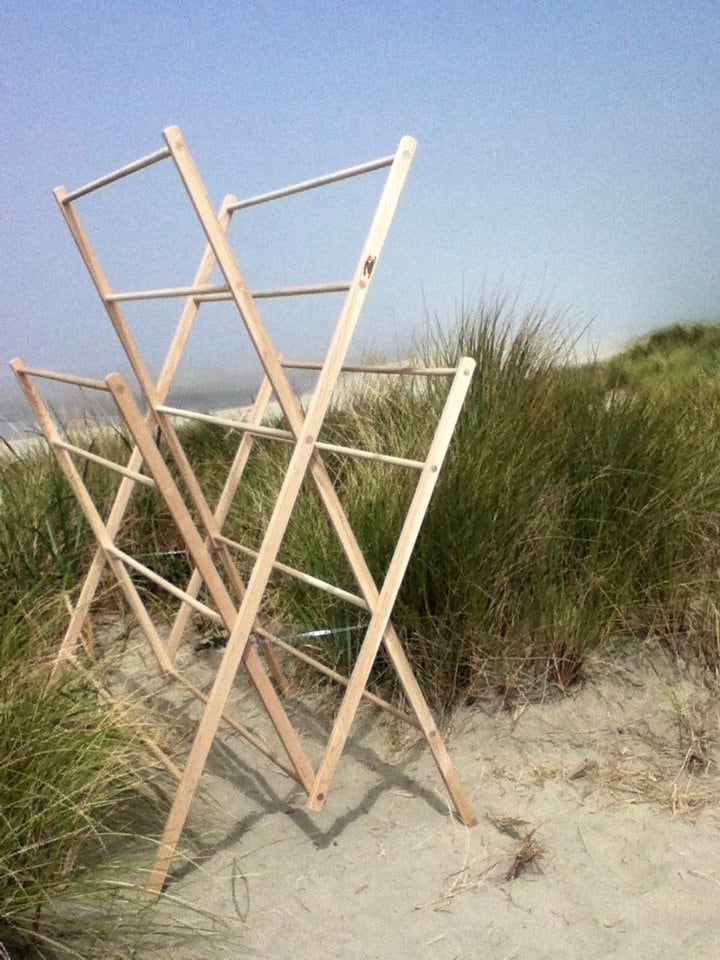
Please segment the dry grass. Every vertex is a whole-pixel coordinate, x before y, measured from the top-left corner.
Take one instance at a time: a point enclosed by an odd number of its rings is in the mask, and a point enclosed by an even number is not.
[[[527,758],[522,763],[497,760],[492,767],[492,775],[517,783],[542,787],[549,783],[564,784],[587,795],[592,791],[598,799],[635,804],[649,804],[678,816],[692,817],[720,800],[720,684],[706,673],[694,681],[667,656],[657,656],[648,670],[629,663],[606,671],[602,680],[588,691],[589,715],[562,714],[565,728],[562,734],[544,729],[539,744],[533,744],[531,731],[526,726]],[[546,743],[555,741],[565,755],[548,757]],[[567,751],[567,744],[572,742],[573,752]],[[543,708],[534,706],[527,709],[537,711]]]
[[[514,880],[532,866],[538,868],[538,862],[545,854],[545,846],[535,838],[536,827],[522,837],[515,852],[513,860],[504,877],[508,882]]]
[[[488,814],[488,819],[499,831],[508,835],[515,839],[522,839],[522,828],[528,826],[528,821],[514,817],[500,817]]]

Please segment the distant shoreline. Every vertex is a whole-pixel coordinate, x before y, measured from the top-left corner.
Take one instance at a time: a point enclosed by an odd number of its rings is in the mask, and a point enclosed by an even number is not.
[[[250,390],[220,391],[212,394],[189,390],[171,394],[167,402],[169,406],[231,419],[242,419],[250,411],[258,388]],[[75,407],[49,401],[48,405],[62,434],[77,438],[94,436],[106,430],[119,430],[120,424],[110,403],[95,403],[92,409]],[[18,418],[0,417],[0,458],[13,455],[20,456],[46,443],[39,428],[32,419],[29,408],[24,411],[18,408]],[[364,387],[389,382],[395,375],[364,373],[351,375],[337,385],[333,395],[333,404],[343,403],[353,394]],[[296,396],[305,408],[311,400],[313,391],[295,384],[299,390]],[[266,417],[275,418],[282,414],[277,400],[273,399],[267,407]],[[410,366],[414,361],[406,359],[396,363]],[[183,418],[173,418],[175,423],[189,423]]]
[[[27,421],[22,430],[19,424],[6,421],[13,429],[13,433],[9,436],[0,431],[0,458],[15,455],[19,457],[43,448],[49,450],[47,443],[39,427],[31,421]],[[73,420],[63,418],[59,430],[63,437],[71,437],[74,442],[90,439],[108,433],[118,432],[121,427],[119,420],[108,415],[104,416],[93,414],[93,418],[86,414]],[[245,406],[216,410],[201,409],[200,412],[231,419],[241,419],[252,408],[250,404]],[[175,424],[191,422],[182,418],[172,418]],[[189,410],[193,408],[183,407]]]
[[[45,398],[61,433],[75,435],[86,433],[92,434],[105,429],[118,429],[119,422],[113,406],[107,400],[103,403],[101,398],[93,398],[93,405],[84,407],[68,403],[65,397],[57,401],[50,397]],[[20,453],[33,446],[44,442],[40,429],[35,422],[28,407],[17,406],[0,418],[0,456],[14,452]],[[171,405],[218,415],[230,410],[237,412],[248,409],[255,394],[254,390],[234,391],[227,390],[211,394],[195,391],[179,392],[170,398]]]

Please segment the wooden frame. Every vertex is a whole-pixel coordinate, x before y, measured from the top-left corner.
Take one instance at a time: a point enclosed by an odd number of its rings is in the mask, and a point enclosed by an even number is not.
[[[218,727],[224,721],[250,739],[240,723],[227,715],[226,705],[237,670],[244,664],[291,762],[289,767],[264,748],[263,752],[305,788],[310,810],[322,809],[361,698],[365,698],[419,729],[423,733],[462,822],[472,826],[476,820],[390,619],[391,613],[472,377],[475,362],[465,357],[455,369],[344,365],[347,351],[415,152],[415,141],[405,136],[392,156],[244,200],[226,197],[217,216],[212,209],[198,171],[179,129],[170,127],[164,133],[166,148],[69,193],[58,187],[55,197],[148,404],[144,416],[120,374],[83,384],[109,391],[136,445],[126,467],[90,457],[124,475],[106,523],[99,516],[71,458],[88,454],[59,436],[31,380],[34,375],[77,382],[81,379],[11,364],[28,401],[90,523],[99,545],[59,653],[56,667],[76,662],[75,647],[105,564],[111,567],[156,656],[160,669],[206,702],[144,893],[151,900],[162,888]],[[232,212],[383,168],[390,168],[375,215],[351,282],[249,292],[226,238]],[[191,287],[112,293],[72,204],[87,194],[164,159],[172,159],[209,243]],[[415,460],[318,441],[339,375],[344,370],[402,375],[452,377],[447,400],[425,460]],[[215,417],[164,405],[201,302],[231,299],[264,368],[265,378],[247,421]],[[347,679],[265,631],[256,618],[271,575],[276,570],[365,609],[371,618],[354,667]],[[322,459],[323,450],[418,471],[418,482],[382,587],[376,587]],[[347,687],[317,772],[313,770],[252,643],[253,635],[259,638],[277,687],[283,692],[286,680],[271,647],[299,657]],[[167,505],[195,566],[186,591],[172,585],[114,546],[135,483],[153,485]],[[264,297],[338,293],[347,293],[325,360],[321,364],[282,361],[270,341],[255,303]],[[279,562],[278,553],[305,477],[311,477],[360,590],[355,595]],[[252,550],[225,537],[221,532],[256,437],[293,444],[290,462],[259,550]],[[172,421],[181,416],[236,429],[242,438],[217,506],[210,509],[185,454]],[[159,379],[153,382],[118,305],[127,300],[185,297],[186,303]],[[205,697],[177,672],[172,662],[192,609],[222,623],[230,635],[211,692]],[[128,575],[128,566],[153,579],[183,601],[166,646],[162,644]],[[369,693],[365,685],[382,642],[398,675],[413,714],[407,714]],[[294,368],[320,370],[306,414],[301,408],[284,370]],[[152,434],[158,426],[201,523],[196,525]],[[264,428],[262,417],[274,393],[289,429]],[[243,582],[231,557],[235,551],[255,559],[248,582]],[[226,283],[210,286],[208,280],[217,265]],[[211,597],[212,607],[197,600],[201,585]],[[216,563],[220,564],[237,598],[229,595]]]

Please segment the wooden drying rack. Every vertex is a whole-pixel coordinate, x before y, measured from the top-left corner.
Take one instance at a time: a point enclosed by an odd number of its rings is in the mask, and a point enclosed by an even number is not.
[[[322,810],[362,697],[421,731],[463,824],[475,825],[474,815],[390,617],[473,374],[474,360],[464,357],[456,368],[345,365],[345,358],[416,150],[415,140],[404,136],[393,155],[243,200],[227,195],[217,215],[213,210],[193,159],[178,127],[163,131],[166,147],[75,190],[55,189],[56,200],[140,387],[146,410],[142,412],[123,377],[116,373],[99,380],[31,368],[18,359],[10,364],[36,419],[88,521],[98,545],[55,663],[54,677],[68,664],[83,669],[77,655],[78,641],[106,566],[112,571],[149,644],[161,673],[206,704],[183,770],[147,737],[146,743],[179,784],[144,891],[145,899],[154,899],[162,889],[218,728],[223,723],[237,732],[306,790],[309,810]],[[226,238],[231,219],[237,211],[384,169],[389,170],[371,226],[351,281],[249,291]],[[172,160],[208,242],[191,287],[113,293],[77,215],[74,202],[99,189],[165,160]],[[346,372],[449,378],[446,401],[425,459],[417,460],[318,441],[339,375]],[[202,303],[232,301],[266,374],[251,409],[243,420],[169,407],[165,403]],[[365,610],[370,621],[349,679],[268,632],[257,619],[270,576],[276,570]],[[376,586],[322,458],[324,451],[416,471],[419,478],[383,583]],[[34,380],[50,379],[109,393],[135,445],[126,465],[113,462],[62,439]],[[195,567],[185,589],[179,588],[115,545],[132,494],[138,484],[154,488],[167,506]],[[311,478],[356,580],[358,592],[350,592],[280,562],[277,556],[305,477]],[[283,361],[274,349],[255,303],[262,299],[341,293],[346,295],[324,362]],[[290,462],[258,551],[225,537],[223,529],[256,437],[292,444]],[[318,768],[314,770],[281,701],[288,685],[274,648],[303,661],[346,687]],[[210,508],[173,426],[177,418],[205,422],[236,431],[241,438],[217,505]],[[119,306],[122,302],[180,297],[186,301],[158,380],[153,381]],[[193,611],[224,627],[229,637],[209,695],[196,688],[175,666],[175,656]],[[247,671],[287,757],[279,757],[227,710],[228,696],[241,663]],[[166,643],[161,638],[129,574],[131,569],[175,596],[181,603]],[[112,507],[103,520],[75,464],[75,457],[88,459],[122,475]],[[412,713],[404,712],[365,689],[381,643],[396,671]],[[305,414],[287,378],[288,368],[320,372]],[[273,395],[279,404],[287,429],[265,427],[262,420]],[[158,429],[199,523],[194,518],[155,439]],[[248,582],[243,581],[232,557],[237,553],[255,560]],[[209,279],[217,266],[226,282],[212,286]],[[210,602],[197,599],[203,587]]]

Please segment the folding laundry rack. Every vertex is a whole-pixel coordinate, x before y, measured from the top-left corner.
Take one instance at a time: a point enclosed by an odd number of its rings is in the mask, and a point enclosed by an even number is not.
[[[470,827],[476,820],[390,618],[391,613],[472,377],[475,362],[464,357],[456,368],[344,365],[346,354],[415,152],[415,140],[404,136],[394,155],[243,200],[226,197],[217,215],[213,210],[198,171],[179,128],[164,131],[166,147],[72,192],[57,187],[55,197],[140,387],[146,409],[142,412],[122,375],[114,374],[99,380],[31,368],[17,358],[10,364],[40,427],[81,506],[99,544],[56,659],[55,674],[67,664],[80,666],[76,647],[106,566],[112,571],[149,644],[163,676],[176,681],[206,704],[183,770],[154,743],[148,744],[179,784],[143,895],[151,900],[161,891],[219,725],[229,725],[304,788],[311,811],[322,810],[361,697],[421,730],[462,822]],[[234,212],[385,168],[389,171],[365,244],[350,282],[249,292],[226,236]],[[169,158],[174,164],[209,243],[190,287],[113,293],[78,218],[74,202],[103,187]],[[425,459],[416,460],[323,442],[318,439],[341,372],[449,378],[449,391]],[[210,301],[232,301],[261,362],[265,375],[249,414],[243,419],[225,418],[166,406],[167,397],[201,305]],[[296,578],[366,611],[370,619],[350,677],[346,678],[274,636],[257,621],[269,579],[275,570]],[[377,588],[321,456],[325,452],[371,460],[418,472],[418,481],[383,583]],[[114,463],[61,437],[34,380],[51,379],[109,393],[135,445],[127,465]],[[323,363],[285,362],[277,354],[259,316],[258,299],[340,293],[347,294]],[[165,503],[193,562],[194,570],[185,589],[181,589],[115,545],[132,494],[139,484],[154,488]],[[354,594],[278,561],[278,553],[303,482],[310,476],[355,578],[359,591]],[[286,681],[274,647],[303,660],[347,687],[318,767],[314,771],[281,702]],[[292,444],[289,465],[258,551],[225,537],[222,532],[256,437]],[[240,433],[239,446],[217,505],[210,508],[173,425],[179,419],[209,422]],[[157,382],[153,381],[120,309],[121,302],[180,297],[186,302]],[[173,661],[193,610],[224,627],[229,636],[210,694],[203,693],[178,671]],[[277,758],[261,740],[225,709],[240,663],[247,671],[288,758]],[[167,641],[162,640],[129,573],[146,577],[181,601]],[[103,520],[75,464],[75,458],[94,461],[122,475],[111,511]],[[381,642],[398,675],[412,713],[406,713],[365,690]],[[286,369],[320,371],[305,414],[287,378]],[[279,404],[287,429],[263,425],[263,418],[273,394]],[[233,559],[237,553],[255,560],[249,579],[244,583]],[[222,285],[209,284],[217,266],[225,279]],[[159,432],[168,452],[162,455],[156,438]],[[181,493],[172,471],[181,478],[185,493]]]

